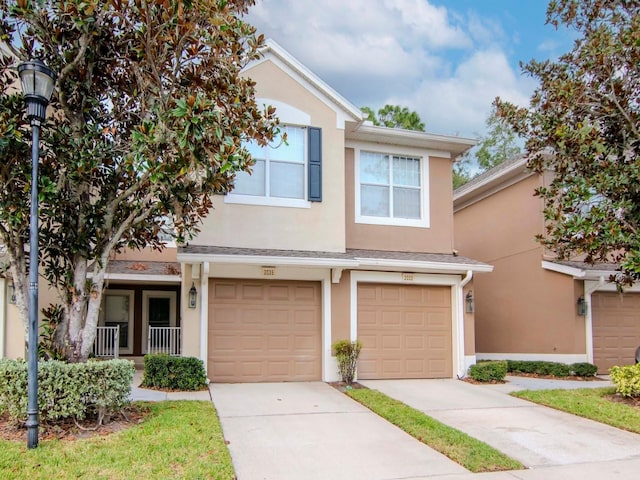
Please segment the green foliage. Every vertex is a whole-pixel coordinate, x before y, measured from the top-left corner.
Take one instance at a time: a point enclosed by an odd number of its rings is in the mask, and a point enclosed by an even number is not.
[[[350,389],[347,394],[374,412],[428,446],[443,454],[472,472],[480,472],[523,469],[522,464],[490,446],[454,428],[440,422],[420,411],[415,409],[376,390],[364,389]]]
[[[538,189],[537,194],[544,199],[545,232],[537,239],[560,259],[568,259],[580,255],[586,263],[605,262],[621,263],[622,271],[613,278],[620,286],[640,279],[640,206],[637,180],[640,176],[640,68],[640,43],[637,38],[640,27],[640,3],[636,1],[616,0],[554,0],[548,5],[547,22],[555,26],[563,25],[579,33],[573,49],[554,61],[532,61],[524,66],[524,71],[540,82],[527,109],[496,99],[497,114],[508,122],[516,133],[525,137],[529,168],[539,173],[548,170],[554,172],[553,180]]]
[[[142,386],[170,390],[189,391],[202,389],[207,386],[207,382],[203,361],[194,357],[176,357],[163,354],[144,355],[144,372]]]
[[[357,361],[363,345],[357,340],[352,342],[347,340],[341,340],[334,343],[332,347],[338,363],[339,374],[343,382],[349,384],[353,383],[357,367]]]
[[[583,377],[591,377],[597,375],[597,366],[590,363],[582,362],[574,363],[568,366],[570,370],[572,375]]]
[[[506,360],[508,372],[543,375],[550,375],[560,377],[566,377],[571,375],[580,376],[594,376],[597,372],[597,367],[589,363],[576,363],[569,365],[557,362],[539,361]]]
[[[388,104],[378,110],[377,115],[370,107],[362,107],[362,111],[367,115],[367,119],[377,126],[384,126],[390,128],[397,128],[420,131],[425,131],[425,125],[421,120],[417,112],[411,111],[406,107],[402,107],[397,105],[390,105]]]
[[[470,367],[469,372],[470,377],[477,381],[483,382],[502,381],[505,379],[507,371],[507,361],[488,361],[486,362],[480,362]]]
[[[137,407],[149,411],[141,423],[131,426],[116,434],[72,441],[41,439],[39,448],[27,452],[22,439],[16,441],[0,440],[0,462],[2,480],[103,479],[116,480],[141,479],[147,480],[194,479],[236,480],[236,476],[218,417],[212,402],[190,401],[166,401],[146,403]]]
[[[502,118],[497,116],[495,107],[493,107],[491,112],[486,121],[487,133],[480,140],[478,144],[478,149],[475,154],[478,166],[484,171],[488,170],[521,153],[521,149],[517,142],[519,138],[511,126]]]
[[[52,360],[38,363],[38,404],[41,421],[55,421],[69,418],[74,419],[83,419],[89,416],[97,416],[99,424],[104,417],[118,412],[128,404],[134,369],[133,363],[126,360],[116,360],[72,364]],[[0,361],[0,403],[9,413],[13,421],[21,423],[27,420],[27,362],[5,359]]]
[[[63,2],[0,0],[0,35],[5,41],[0,57],[0,179],[0,242],[6,246],[12,276],[17,286],[17,305],[27,325],[27,261],[24,254],[28,239],[29,195],[31,176],[29,161],[30,131],[21,94],[15,92],[17,62],[33,58],[42,59],[57,75],[49,116],[42,129],[39,175],[41,271],[63,304],[63,314],[56,340],[73,361],[85,361],[90,351],[104,288],[104,274],[113,253],[126,248],[164,248],[167,233],[181,243],[196,235],[211,208],[214,195],[232,190],[236,172],[250,171],[252,162],[246,146],[250,140],[264,146],[276,136],[278,123],[274,107],[260,107],[255,101],[255,82],[240,73],[248,63],[259,58],[263,37],[242,18],[254,1],[170,0],[159,2],[119,2],[72,0]]]
[[[640,397],[640,364],[634,364],[636,365],[620,366],[615,366],[610,369],[611,380],[616,387],[616,391],[625,397]]]
[[[38,346],[39,358],[46,360],[64,360],[64,352],[56,345],[56,334],[63,317],[63,311],[60,305],[51,304],[50,306],[42,310],[44,320],[41,324],[41,331]]]

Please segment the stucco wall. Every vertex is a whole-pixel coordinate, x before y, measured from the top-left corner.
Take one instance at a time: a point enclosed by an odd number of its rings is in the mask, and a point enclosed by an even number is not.
[[[339,284],[331,284],[331,332],[332,336],[331,341],[332,344],[339,340],[350,340],[351,331],[350,326],[350,310],[351,306],[350,275],[350,271],[343,271]]]
[[[201,233],[189,243],[196,245],[209,245],[251,248],[263,248],[320,251],[344,251],[345,242],[344,223],[344,130],[337,129],[337,113],[270,61],[265,61],[245,73],[257,82],[257,96],[283,102],[311,116],[311,126],[322,128],[322,202],[312,202],[309,208],[290,208],[270,206],[244,205],[225,203],[225,196],[214,197],[214,208],[203,224]]]
[[[445,158],[429,157],[429,183],[428,192],[429,198],[430,224],[429,228],[425,228],[364,224],[355,222],[355,185],[354,158],[355,152],[353,148],[347,148],[345,152],[346,206],[346,243],[348,248],[396,251],[439,253],[452,253],[453,219],[451,161]],[[375,151],[375,145],[370,147]]]
[[[582,289],[571,277],[542,269],[543,248],[534,240],[535,235],[543,232],[542,200],[532,195],[541,180],[539,176],[531,176],[455,213],[455,244],[460,254],[486,262],[494,266],[493,273],[478,274],[474,278],[476,352],[484,353],[584,354],[586,349],[584,317],[577,316],[575,301]]]

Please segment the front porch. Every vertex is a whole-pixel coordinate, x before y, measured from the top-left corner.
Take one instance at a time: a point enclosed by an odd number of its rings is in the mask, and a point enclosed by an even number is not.
[[[133,359],[136,365],[142,364],[142,356],[128,355],[120,352],[126,348],[127,343],[127,339],[121,336],[120,325],[113,326],[98,326],[93,349],[94,356],[98,358],[119,358],[121,357]],[[181,356],[182,352],[181,341],[181,327],[159,327],[149,326],[146,337],[147,339],[145,354],[165,354],[173,356]]]

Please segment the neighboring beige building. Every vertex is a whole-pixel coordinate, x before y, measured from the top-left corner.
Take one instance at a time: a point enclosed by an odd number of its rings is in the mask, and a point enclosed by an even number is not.
[[[365,121],[362,113],[279,46],[269,40],[263,58],[246,67],[245,74],[256,80],[258,102],[275,106],[288,141],[277,148],[251,148],[256,163],[252,175],[238,175],[234,192],[218,197],[197,238],[164,254],[164,258],[132,252],[111,262],[104,314],[104,325],[121,324],[128,341],[121,340],[121,353],[138,358],[151,346],[179,340],[180,354],[202,358],[213,382],[337,380],[337,365],[330,349],[333,342],[343,339],[360,339],[364,345],[359,365],[358,378],[450,378],[463,374],[475,361],[474,314],[465,312],[465,296],[470,296],[475,272],[491,272],[491,266],[456,254],[453,248],[452,170],[453,161],[476,143],[471,139],[371,126]],[[163,340],[147,340],[149,325],[172,332]],[[195,295],[193,309],[189,303],[190,291]]]
[[[601,373],[607,373],[610,366],[634,363],[634,352],[640,344],[640,296],[638,287],[625,289],[625,295],[617,294],[615,285],[607,282],[616,265],[588,265],[581,262],[558,262],[546,253],[534,237],[544,232],[543,200],[534,195],[535,188],[549,183],[551,177],[530,172],[526,169],[526,158],[520,157],[510,160],[482,174],[454,192],[454,234],[456,247],[461,253],[491,264],[495,268],[491,274],[478,276],[474,281],[476,345],[477,357],[481,359],[522,359],[596,363]]]

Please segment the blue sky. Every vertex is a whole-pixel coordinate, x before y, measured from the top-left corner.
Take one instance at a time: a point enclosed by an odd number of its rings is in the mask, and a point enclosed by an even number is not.
[[[521,74],[519,61],[554,59],[571,49],[574,33],[545,25],[547,2],[543,0],[258,0],[247,18],[262,33],[276,41],[356,106],[369,106],[377,109],[387,103],[403,105],[418,112],[430,132],[474,137],[485,132],[484,124],[494,98],[498,96],[525,106],[536,85],[534,80]]]

